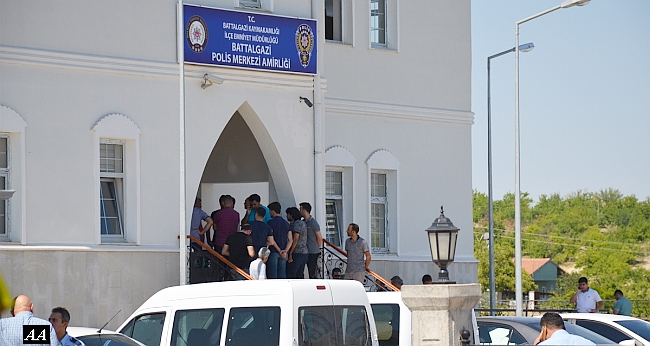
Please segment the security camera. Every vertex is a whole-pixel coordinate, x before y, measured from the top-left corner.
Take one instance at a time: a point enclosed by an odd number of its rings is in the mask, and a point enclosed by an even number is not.
[[[308,98],[304,97],[299,97],[300,101],[305,103],[309,108],[313,107],[313,104]]]
[[[213,85],[214,84],[222,84],[225,80],[225,79],[207,74],[204,74],[203,78],[204,80],[202,84],[201,83],[201,88],[204,89]]]

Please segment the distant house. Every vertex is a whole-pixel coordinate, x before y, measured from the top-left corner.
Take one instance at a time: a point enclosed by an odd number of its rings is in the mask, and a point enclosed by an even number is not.
[[[557,277],[563,273],[562,269],[552,262],[550,258],[522,258],[522,269],[531,275],[534,281],[538,286],[538,292],[553,292],[556,288]]]

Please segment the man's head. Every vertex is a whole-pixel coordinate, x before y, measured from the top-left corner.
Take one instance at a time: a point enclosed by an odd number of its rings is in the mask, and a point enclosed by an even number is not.
[[[33,304],[30,298],[25,295],[18,295],[15,299],[15,303],[13,308],[13,312],[14,316],[22,312],[27,312],[25,311],[33,312]]]
[[[225,200],[227,196],[228,195],[221,195],[219,199],[219,203],[221,208],[223,208],[225,205]]]
[[[343,277],[342,272],[340,268],[333,268],[332,271],[332,278],[335,279],[342,279]]]
[[[346,231],[348,236],[351,237],[355,236],[354,237],[358,236],[359,231],[359,227],[358,225],[354,223],[350,223]]]
[[[260,207],[261,205],[261,199],[259,195],[257,194],[253,194],[248,197],[248,199],[249,203],[251,207],[251,208],[256,209]]]
[[[422,278],[422,284],[432,284],[432,279],[431,275],[427,274],[424,274]]]
[[[195,200],[194,207],[199,208],[203,207],[202,206],[202,202],[200,198],[196,197]]]
[[[266,247],[262,247],[258,252],[258,257],[265,263],[267,262],[268,258],[270,255],[270,250]]]
[[[401,289],[401,288],[403,284],[403,280],[399,276],[395,276],[391,278],[391,284],[393,285],[399,289]]]
[[[616,291],[615,289],[614,296],[616,300],[617,300],[623,297],[624,295],[622,291],[617,289]]]
[[[540,322],[540,327],[546,327],[547,330],[552,332],[558,330],[565,329],[563,320],[561,316],[557,313],[551,312],[547,312],[541,317]]]
[[[312,208],[309,202],[303,202],[299,205],[300,207],[300,213],[305,220],[307,220],[310,216],[310,215]]]
[[[67,327],[69,323],[70,319],[70,315],[67,309],[63,307],[57,307],[52,310],[50,317],[48,319],[56,331],[57,337],[60,340],[65,336]]]
[[[273,202],[268,205],[268,210],[269,208],[272,217],[280,216],[281,214],[281,204],[278,202]]]
[[[228,207],[234,207],[235,202],[234,198],[230,195],[225,195],[224,198],[224,202],[223,206]]]
[[[588,281],[586,277],[580,277],[578,281],[578,289],[583,292],[584,292],[588,291],[589,287],[588,285]]]
[[[252,231],[252,228],[250,224],[245,224],[241,226],[240,232],[250,235]]]
[[[293,221],[300,220],[301,216],[301,214],[297,207],[291,207],[286,209],[287,219],[287,220],[291,222]]]
[[[266,211],[264,208],[260,207],[259,207],[255,209],[255,220],[258,221],[263,221],[266,216]]]

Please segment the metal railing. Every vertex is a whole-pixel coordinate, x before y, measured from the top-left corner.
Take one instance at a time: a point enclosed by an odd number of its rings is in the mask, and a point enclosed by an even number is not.
[[[215,251],[208,245],[202,242],[198,239],[188,234],[187,238],[191,240],[190,245],[188,248],[189,260],[187,261],[189,273],[189,284],[236,280],[233,276],[233,270],[247,280],[254,280],[251,276],[244,271],[233,264],[223,256]]]
[[[540,315],[546,312],[552,312],[565,313],[576,312],[575,308],[575,304],[571,304],[569,301],[549,300],[524,300],[522,313],[523,312],[524,316],[535,316]],[[631,300],[633,307],[631,316],[646,320],[650,320],[650,301],[646,300]],[[514,315],[515,310],[514,305],[514,300],[501,300],[496,302],[495,315]],[[479,301],[479,309],[475,310],[481,315],[489,315],[490,310],[489,302],[486,298]],[[612,299],[604,300],[604,307],[599,313],[613,313],[613,308],[616,302]]]
[[[344,274],[347,266],[347,253],[327,240],[323,238],[323,245],[321,248],[321,255],[318,261],[318,270],[317,275],[319,278],[332,279],[331,273],[333,268],[339,268]],[[382,277],[371,270],[367,269],[363,285],[366,289],[366,291],[399,291],[399,289]]]

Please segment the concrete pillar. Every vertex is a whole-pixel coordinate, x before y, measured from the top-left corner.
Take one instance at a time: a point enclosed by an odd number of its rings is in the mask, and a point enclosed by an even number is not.
[[[401,287],[402,300],[412,313],[412,346],[437,346],[460,345],[460,333],[463,328],[474,334],[472,323],[472,310],[478,302],[481,296],[481,289],[480,284],[436,284],[432,285],[405,285]]]

